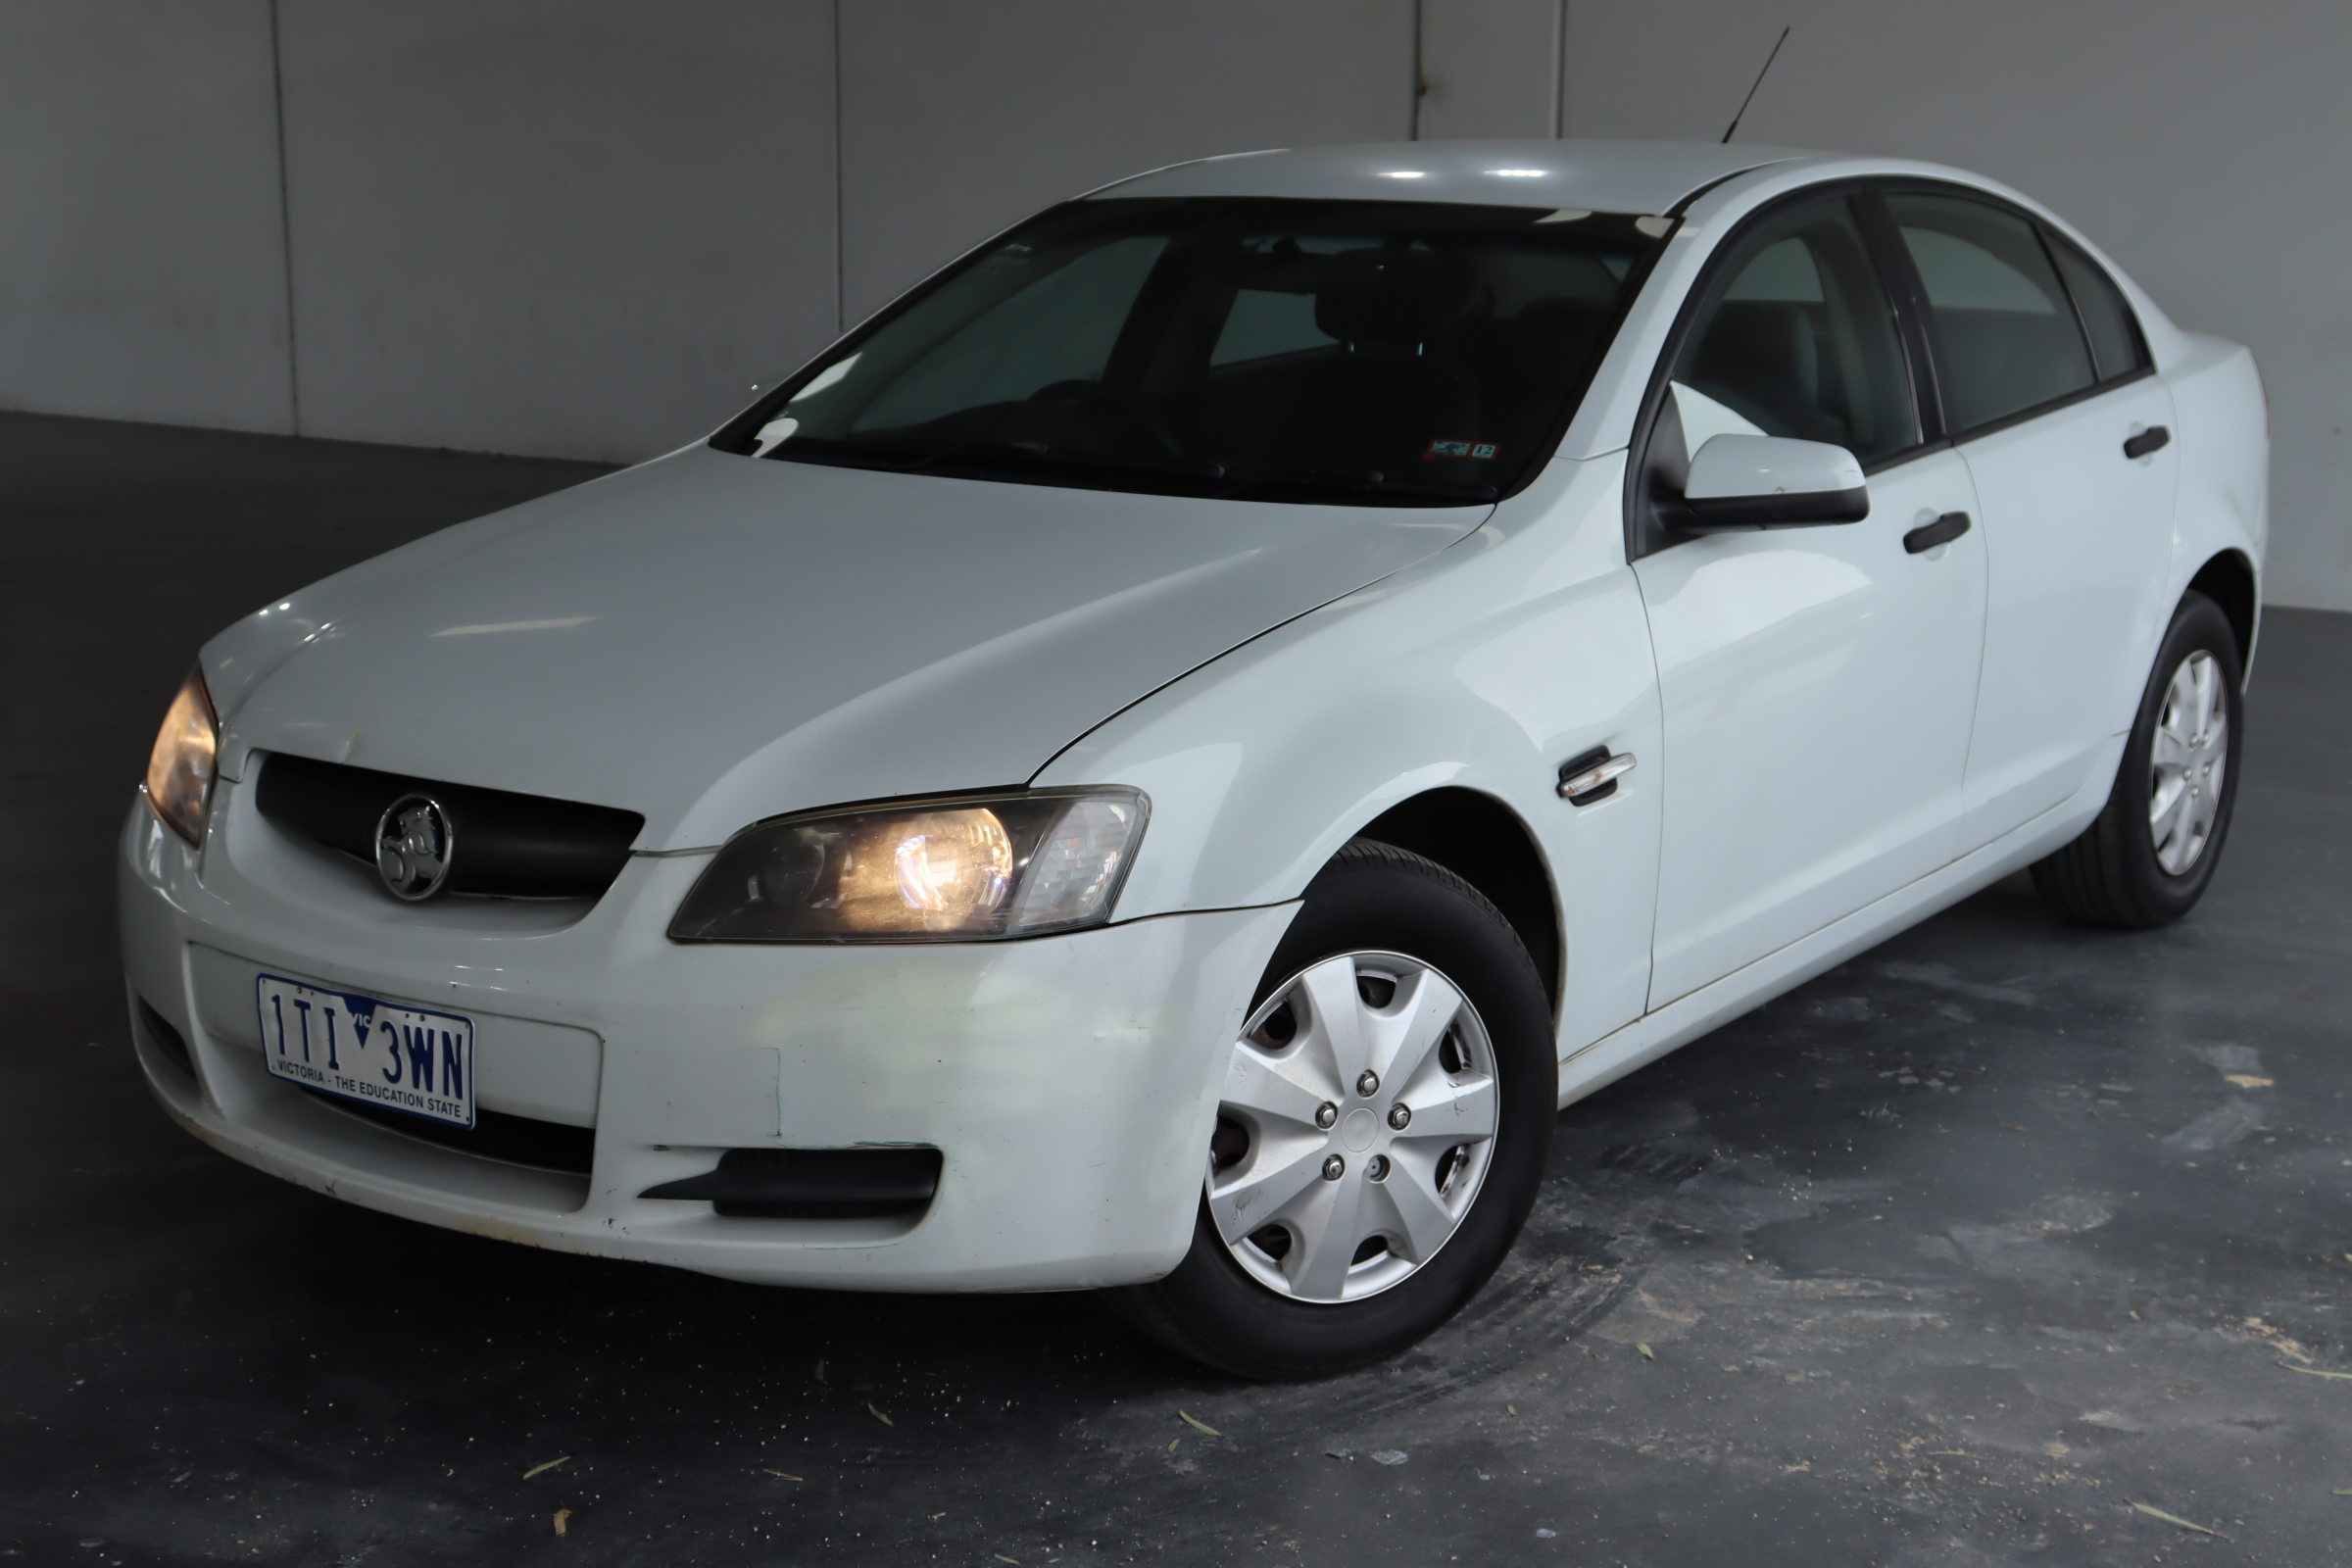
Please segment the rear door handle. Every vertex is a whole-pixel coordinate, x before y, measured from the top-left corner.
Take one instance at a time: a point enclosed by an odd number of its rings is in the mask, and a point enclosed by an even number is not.
[[[2135,460],[2153,453],[2168,445],[2171,439],[2169,428],[2162,425],[2155,425],[2126,439],[2123,443],[2123,453],[2127,458]]]
[[[1971,529],[1971,519],[1965,512],[1944,513],[1933,521],[1904,533],[1903,544],[1907,552],[1916,555],[1957,539]]]

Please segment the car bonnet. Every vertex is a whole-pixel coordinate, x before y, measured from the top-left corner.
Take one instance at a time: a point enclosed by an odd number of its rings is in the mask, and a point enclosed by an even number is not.
[[[1387,575],[1469,534],[1493,510],[1351,507],[1211,500],[947,478],[745,459],[699,447],[425,539],[294,595],[228,629],[205,649],[205,666],[224,717],[223,771],[237,777],[251,753],[278,751],[424,778],[621,807],[646,815],[640,850],[714,845],[754,820],[827,804],[1024,783],[1057,751],[1125,706],[1269,628]]]

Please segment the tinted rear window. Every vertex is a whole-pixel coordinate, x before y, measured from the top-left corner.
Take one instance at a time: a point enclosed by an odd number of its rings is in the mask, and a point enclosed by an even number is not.
[[[2119,288],[2089,258],[2059,236],[2049,234],[2050,249],[2072,294],[2090,338],[2100,380],[2112,379],[2138,371],[2148,364],[2138,325]]]
[[[2082,390],[2095,381],[2091,357],[2070,299],[2033,224],[2013,214],[1975,200],[1893,193],[1886,200],[1922,279],[1943,350],[1944,368],[1962,428],[1975,428]]]

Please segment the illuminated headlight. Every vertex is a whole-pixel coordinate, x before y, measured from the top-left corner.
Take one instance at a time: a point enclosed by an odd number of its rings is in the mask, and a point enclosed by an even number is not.
[[[726,844],[687,897],[668,933],[676,940],[726,942],[918,942],[1012,938],[1097,925],[1106,921],[1143,831],[1149,801],[1137,790],[1037,790],[998,796],[913,802],[787,817],[754,826]]]
[[[161,820],[192,845],[201,843],[215,775],[218,735],[217,718],[200,668],[191,670],[168,710],[153,747],[146,774],[145,791],[149,805]]]

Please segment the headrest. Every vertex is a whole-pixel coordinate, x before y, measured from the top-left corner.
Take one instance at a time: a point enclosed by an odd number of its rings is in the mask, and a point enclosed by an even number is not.
[[[1353,344],[1405,345],[1424,343],[1445,335],[1446,318],[1443,283],[1435,255],[1425,251],[1369,248],[1335,254],[1324,264],[1315,296],[1316,327],[1330,337]]]

